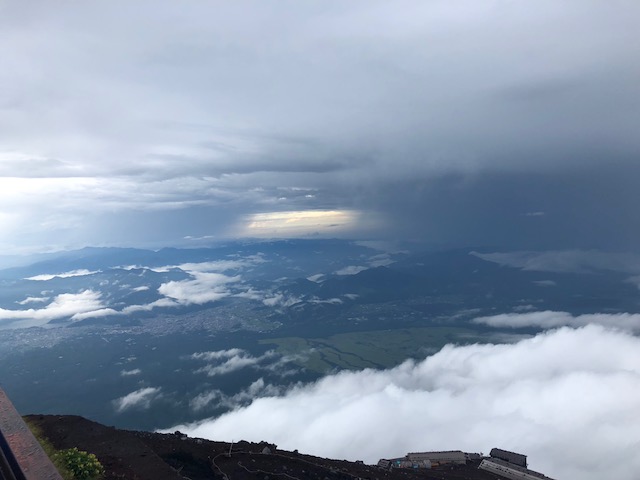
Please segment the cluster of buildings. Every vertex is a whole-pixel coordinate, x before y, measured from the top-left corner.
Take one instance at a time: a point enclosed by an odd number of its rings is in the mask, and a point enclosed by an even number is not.
[[[465,465],[479,462],[478,468],[503,478],[513,480],[554,480],[549,477],[529,469],[527,463],[527,457],[521,454],[504,450],[497,448],[493,448],[488,457],[475,453],[468,453],[460,451],[445,451],[410,453],[401,458],[387,459],[381,459],[378,463],[378,467],[386,469],[430,469],[445,465]]]
[[[392,459],[382,459],[378,462],[378,466],[385,469],[400,468],[426,468],[428,469],[444,465],[465,465],[470,461],[482,459],[482,454],[468,453],[460,451],[438,451],[434,452],[410,453],[404,457]]]

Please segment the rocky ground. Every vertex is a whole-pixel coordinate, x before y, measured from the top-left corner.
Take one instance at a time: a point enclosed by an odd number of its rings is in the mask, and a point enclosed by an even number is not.
[[[33,415],[26,417],[39,427],[55,448],[62,449],[74,447],[94,453],[105,467],[105,480],[116,479],[147,480],[203,480],[207,479],[236,480],[254,479],[267,480],[284,479],[301,480],[406,479],[479,480],[494,480],[499,477],[477,469],[477,463],[464,466],[444,467],[418,471],[404,470],[385,471],[377,467],[355,462],[326,459],[289,451],[283,451],[265,442],[257,443],[241,442],[233,444],[190,438],[180,434],[162,434],[121,430],[99,424],[77,416]]]

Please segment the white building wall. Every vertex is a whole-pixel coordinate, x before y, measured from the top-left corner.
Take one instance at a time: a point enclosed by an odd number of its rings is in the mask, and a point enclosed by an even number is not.
[[[490,460],[485,459],[480,464],[479,468],[490,472],[511,480],[541,480],[541,478],[552,480],[548,477],[541,476],[540,474],[537,475],[531,474],[514,469],[507,466],[501,465]]]

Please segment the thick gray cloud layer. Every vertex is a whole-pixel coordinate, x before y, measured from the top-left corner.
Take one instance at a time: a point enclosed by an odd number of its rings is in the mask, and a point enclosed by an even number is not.
[[[412,238],[447,243],[482,242],[525,243],[536,236],[542,245],[628,248],[640,222],[633,207],[638,199],[639,109],[640,5],[632,0],[509,1],[467,0],[453,3],[444,0],[366,1],[245,1],[180,4],[164,1],[94,2],[79,5],[4,3],[0,7],[0,57],[3,63],[0,79],[0,243],[4,248],[85,243],[176,243],[184,237],[273,234],[247,227],[256,213],[318,209],[350,212],[348,224],[337,230],[329,222],[304,227],[308,233]]]
[[[568,480],[635,479],[640,468],[638,455],[640,419],[636,408],[640,400],[640,340],[634,336],[591,325],[576,330],[564,328],[513,344],[497,345],[446,346],[438,353],[420,362],[408,361],[391,370],[346,372],[328,376],[314,384],[295,387],[286,393],[255,399],[251,405],[197,425],[173,427],[194,436],[230,441],[239,439],[271,441],[286,449],[296,449],[316,455],[374,462],[381,458],[401,456],[410,451],[457,449],[488,452],[494,446],[528,453],[531,467],[552,477]]]

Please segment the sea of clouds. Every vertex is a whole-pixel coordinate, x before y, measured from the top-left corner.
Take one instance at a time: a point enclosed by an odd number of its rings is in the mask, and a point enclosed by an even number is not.
[[[601,325],[588,325],[576,329],[564,327],[510,344],[493,345],[445,346],[441,351],[421,361],[407,361],[392,369],[343,372],[327,376],[315,383],[295,386],[284,393],[261,397],[224,415],[194,424],[173,427],[194,436],[229,441],[245,440],[274,442],[282,448],[328,457],[375,462],[380,458],[399,456],[411,451],[458,449],[486,453],[495,446],[528,454],[531,468],[564,480],[636,479],[640,466],[640,457],[636,454],[640,445],[640,339],[624,331],[610,329]]]

